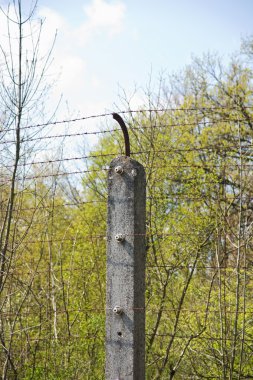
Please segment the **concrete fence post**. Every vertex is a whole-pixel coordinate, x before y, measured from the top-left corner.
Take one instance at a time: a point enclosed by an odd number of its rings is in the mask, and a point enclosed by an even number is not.
[[[106,307],[106,380],[145,380],[145,374],[145,221],[146,193],[145,172],[143,166],[131,158],[123,156],[116,158],[111,162],[108,177],[108,214],[107,237],[107,281],[106,290],[107,294]]]

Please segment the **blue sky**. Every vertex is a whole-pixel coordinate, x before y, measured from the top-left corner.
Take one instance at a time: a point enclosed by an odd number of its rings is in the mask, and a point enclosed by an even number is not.
[[[39,0],[40,14],[54,18],[57,14],[66,24],[58,26],[59,36],[56,45],[56,55],[62,48],[68,58],[71,54],[76,58],[77,76],[72,78],[72,85],[76,82],[75,86],[79,101],[75,101],[75,91],[69,89],[67,83],[63,84],[64,97],[69,98],[69,104],[77,110],[86,113],[93,110],[90,102],[96,103],[94,111],[102,111],[106,108],[110,108],[113,102],[117,102],[117,97],[119,86],[123,87],[130,94],[135,85],[144,86],[148,81],[151,70],[155,79],[163,69],[169,72],[181,70],[186,64],[190,63],[192,54],[199,56],[206,52],[218,52],[226,60],[230,54],[239,49],[241,38],[253,34],[253,0],[159,0],[154,1],[148,0],[76,0],[72,2],[65,0]],[[64,71],[74,70],[75,60],[69,63],[69,69],[63,64],[61,68],[64,79]],[[71,34],[75,30],[72,41],[66,39],[67,28]],[[84,76],[78,79],[78,74]],[[88,110],[85,112],[85,103]],[[84,97],[82,102],[79,97]],[[83,87],[81,92],[79,85]],[[83,71],[81,67],[83,62]]]
[[[127,94],[131,94],[135,86],[141,87],[146,85],[151,71],[155,82],[160,72],[165,70],[169,73],[180,70],[186,65],[190,63],[192,55],[199,56],[206,52],[217,52],[227,60],[230,54],[239,49],[241,38],[253,34],[253,0],[140,0],[39,0],[37,14],[46,19],[43,41],[44,47],[48,47],[56,29],[59,31],[54,51],[54,64],[51,71],[58,79],[53,94],[55,100],[63,93],[63,99],[68,101],[70,113],[77,113],[84,115],[103,112],[105,110],[113,110],[113,103],[118,103],[119,87],[125,89]],[[60,118],[65,112],[63,103]],[[137,95],[134,106],[140,102]],[[6,0],[0,0],[0,4],[6,4]],[[26,5],[31,0],[23,0]]]

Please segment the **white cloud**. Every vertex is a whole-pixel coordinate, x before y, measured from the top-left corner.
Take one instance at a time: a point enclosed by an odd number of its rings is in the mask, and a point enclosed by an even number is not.
[[[80,82],[81,81],[83,80],[80,78],[84,78],[85,72],[86,67],[85,60],[80,57],[76,56],[61,56],[63,57],[58,56],[58,63],[61,64],[61,69],[62,73],[61,78],[61,86],[63,90],[64,93],[66,89],[67,90],[72,89],[71,93],[73,93],[77,90],[73,84],[77,82],[78,78]]]
[[[49,33],[55,31],[56,29],[60,29],[65,27],[68,25],[67,24],[64,18],[58,13],[50,8],[46,7],[40,7],[38,15],[41,17],[46,19],[47,27],[47,31],[48,29]]]
[[[79,41],[83,41],[85,42],[101,32],[105,33],[111,37],[119,33],[123,30],[124,18],[126,10],[125,4],[121,1],[117,1],[110,3],[105,0],[92,0],[91,4],[83,7],[84,12],[86,19],[82,25],[78,28],[77,33],[79,37]]]
[[[84,7],[85,14],[86,14],[89,20],[88,22],[91,27],[96,28],[101,27],[105,27],[110,29],[111,33],[116,33],[120,31],[122,26],[122,21],[125,11],[125,5],[121,2],[118,1],[111,4],[103,0],[93,0],[93,2],[91,5]]]
[[[75,104],[80,96],[81,87],[82,89],[85,85],[86,71],[86,61],[78,49],[76,41],[74,37],[75,31],[75,27],[68,23],[65,18],[55,11],[47,7],[42,7],[39,11],[39,16],[45,19],[44,33],[42,39],[43,51],[47,46],[47,49],[52,45],[52,39],[57,29],[57,37],[53,52],[53,62],[50,69],[52,75],[59,78],[55,87],[53,90],[53,96],[57,103],[62,93],[64,98],[68,98],[72,104]]]
[[[37,16],[44,20],[40,42],[39,55],[45,57],[52,46],[55,34],[57,30],[57,39],[52,54],[53,61],[49,69],[46,74],[46,80],[56,80],[56,84],[52,89],[50,101],[48,107],[49,110],[53,109],[62,95],[64,100],[67,99],[70,107],[73,111],[78,111],[82,114],[93,113],[99,113],[112,102],[107,95],[105,98],[106,88],[106,76],[103,76],[103,72],[102,68],[98,73],[93,66],[91,59],[94,59],[94,52],[89,53],[89,49],[91,45],[86,44],[96,39],[112,38],[124,30],[126,7],[123,0],[91,0],[85,3],[81,12],[81,16],[79,25],[74,24],[68,19],[66,14],[63,14],[49,7],[43,6],[38,8]],[[8,34],[7,28],[4,22],[4,17],[0,13],[1,37]],[[28,37],[25,41],[25,50],[32,53],[33,48],[31,39]],[[38,34],[39,26],[39,19],[36,17],[31,26],[33,32]],[[64,118],[64,101],[63,106],[58,111],[57,118]],[[8,49],[8,38],[1,38],[4,48]],[[29,30],[25,30],[25,35],[30,36]],[[14,10],[12,6],[9,11],[14,15]],[[15,45],[13,50],[16,51]]]
[[[122,32],[124,28],[124,20],[126,9],[125,3],[121,0],[110,1],[106,0],[91,0],[87,5],[83,6],[83,19],[78,26],[72,24],[64,17],[59,13],[48,7],[43,7],[39,9],[39,16],[45,19],[45,31],[43,39],[43,47],[49,47],[56,30],[58,30],[56,44],[53,52],[54,62],[51,68],[51,72],[55,74],[60,72],[60,77],[54,92],[54,97],[59,98],[61,94],[68,98],[69,104],[77,110],[87,113],[88,108],[91,112],[90,105],[84,105],[89,98],[89,92],[99,91],[97,100],[92,108],[93,112],[101,112],[101,103],[107,103],[100,100],[99,93],[103,90],[104,80],[92,68],[92,64],[89,60],[88,50],[83,48],[85,44],[92,41],[96,37],[103,37],[112,38],[113,36]],[[86,98],[86,102],[80,100]]]
[[[39,56],[45,57],[50,50],[57,30],[57,39],[52,54],[53,61],[45,76],[45,82],[51,83],[55,80],[48,97],[46,107],[47,115],[51,115],[56,108],[62,94],[62,101],[57,111],[56,117],[58,120],[93,114],[101,114],[111,106],[113,100],[107,85],[107,63],[101,61],[101,66],[92,64],[96,53],[88,43],[96,39],[96,43],[107,39],[111,39],[124,30],[126,8],[122,0],[91,0],[85,1],[85,5],[81,11],[81,16],[79,25],[74,24],[66,15],[51,8],[43,6],[38,8],[35,19],[29,28],[24,30],[24,35],[28,36],[24,41],[27,54],[32,56],[33,46],[32,41],[29,37],[32,32],[38,35],[40,25],[39,18],[44,20],[40,42]],[[53,127],[52,134],[62,133],[66,128],[70,128],[71,134],[87,127],[87,131],[97,130],[102,119],[89,119],[85,122],[60,125]],[[0,14],[0,42],[8,53],[8,31],[4,17]],[[77,139],[68,144],[65,154],[73,155],[77,144]],[[17,40],[13,38],[13,49],[16,58]],[[93,139],[85,136],[85,140],[93,144],[96,140],[96,135]],[[14,27],[12,26],[11,32],[15,36]],[[10,11],[14,15],[14,10],[11,6]]]

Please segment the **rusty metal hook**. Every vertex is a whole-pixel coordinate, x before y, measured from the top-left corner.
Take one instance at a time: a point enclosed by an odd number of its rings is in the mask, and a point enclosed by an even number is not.
[[[118,122],[123,132],[125,144],[125,155],[129,157],[130,157],[130,143],[128,131],[124,121],[123,120],[119,114],[115,113],[112,114],[112,115],[114,119]]]

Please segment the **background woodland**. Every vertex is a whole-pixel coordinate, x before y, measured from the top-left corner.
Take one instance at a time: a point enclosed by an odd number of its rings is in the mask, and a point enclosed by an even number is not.
[[[200,59],[196,59],[178,75],[162,76],[155,86],[150,85],[142,92],[143,104],[136,110],[131,110],[130,100],[123,96],[119,99],[118,109],[129,128],[132,157],[144,165],[147,177],[146,302],[146,379],[253,379],[253,309],[252,302],[253,280],[253,170],[253,101],[252,83],[253,42],[250,37],[242,43],[241,49],[225,66],[217,55],[207,55]],[[122,133],[111,117],[96,117],[101,127],[95,132],[87,129],[89,116],[72,121],[80,124],[80,133],[64,132],[67,121],[57,123],[64,130],[58,137],[54,137],[55,115],[47,116],[44,101],[53,82],[48,81],[47,72],[52,55],[51,47],[47,56],[40,54],[40,36],[44,23],[33,25],[33,10],[28,18],[23,17],[21,3],[17,1],[15,21],[6,13],[6,21],[10,26],[7,46],[1,45],[0,72],[0,251],[0,366],[2,379],[84,379],[95,380],[104,378],[104,343],[105,307],[107,169],[111,160],[124,152]],[[83,147],[88,134],[97,134],[96,147],[81,151],[79,156],[65,156],[65,149],[71,137],[83,138]],[[16,37],[14,47],[12,29]]]

